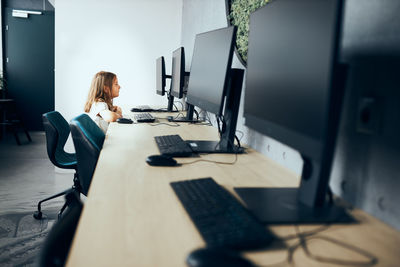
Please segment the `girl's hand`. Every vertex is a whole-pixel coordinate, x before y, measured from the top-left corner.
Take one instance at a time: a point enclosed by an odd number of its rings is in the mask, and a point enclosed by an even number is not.
[[[122,109],[120,107],[116,106],[114,106],[112,111],[117,113],[122,116]]]

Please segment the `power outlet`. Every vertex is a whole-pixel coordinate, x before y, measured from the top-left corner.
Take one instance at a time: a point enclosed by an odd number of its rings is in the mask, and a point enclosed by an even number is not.
[[[380,120],[381,120],[379,103],[376,98],[368,97],[360,98],[358,105],[357,116],[357,123],[356,127],[358,132],[372,135],[378,133],[380,126]]]

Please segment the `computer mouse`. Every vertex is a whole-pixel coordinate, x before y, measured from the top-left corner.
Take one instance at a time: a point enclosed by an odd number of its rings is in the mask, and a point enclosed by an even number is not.
[[[146,162],[151,166],[177,166],[178,164],[176,160],[171,157],[163,155],[152,155],[147,157]]]
[[[119,118],[116,120],[118,123],[127,124],[132,124],[133,122],[131,119],[127,118]]]
[[[191,267],[214,267],[212,266],[218,267],[222,266],[237,267],[249,267],[254,266],[250,261],[240,256],[240,254],[234,251],[226,249],[210,248],[202,248],[193,251],[187,256],[186,263]]]

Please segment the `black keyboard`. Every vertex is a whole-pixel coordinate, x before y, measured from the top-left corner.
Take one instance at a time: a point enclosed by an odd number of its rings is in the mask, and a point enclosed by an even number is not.
[[[154,137],[159,150],[161,154],[173,157],[184,157],[191,156],[193,152],[189,144],[188,144],[178,135],[167,135],[163,136],[156,136]]]
[[[138,122],[154,122],[155,120],[155,119],[151,114],[147,113],[139,113],[134,115],[134,119]]]
[[[131,109],[132,112],[149,112],[154,110],[149,106],[147,105],[140,105],[142,106],[138,106]]]
[[[202,179],[189,180],[170,183],[170,184],[205,241],[208,247],[224,247],[241,250],[262,248],[266,246],[275,238],[273,234],[266,229],[265,226],[249,213],[245,207],[226,190],[211,178],[200,178]]]

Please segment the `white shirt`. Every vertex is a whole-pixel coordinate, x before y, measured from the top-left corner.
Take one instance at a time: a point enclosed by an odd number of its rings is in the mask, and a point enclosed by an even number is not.
[[[107,104],[104,102],[93,102],[91,108],[89,114],[88,114],[101,129],[104,133],[106,133],[109,123],[104,120],[100,115],[99,113],[104,110],[109,110]]]

